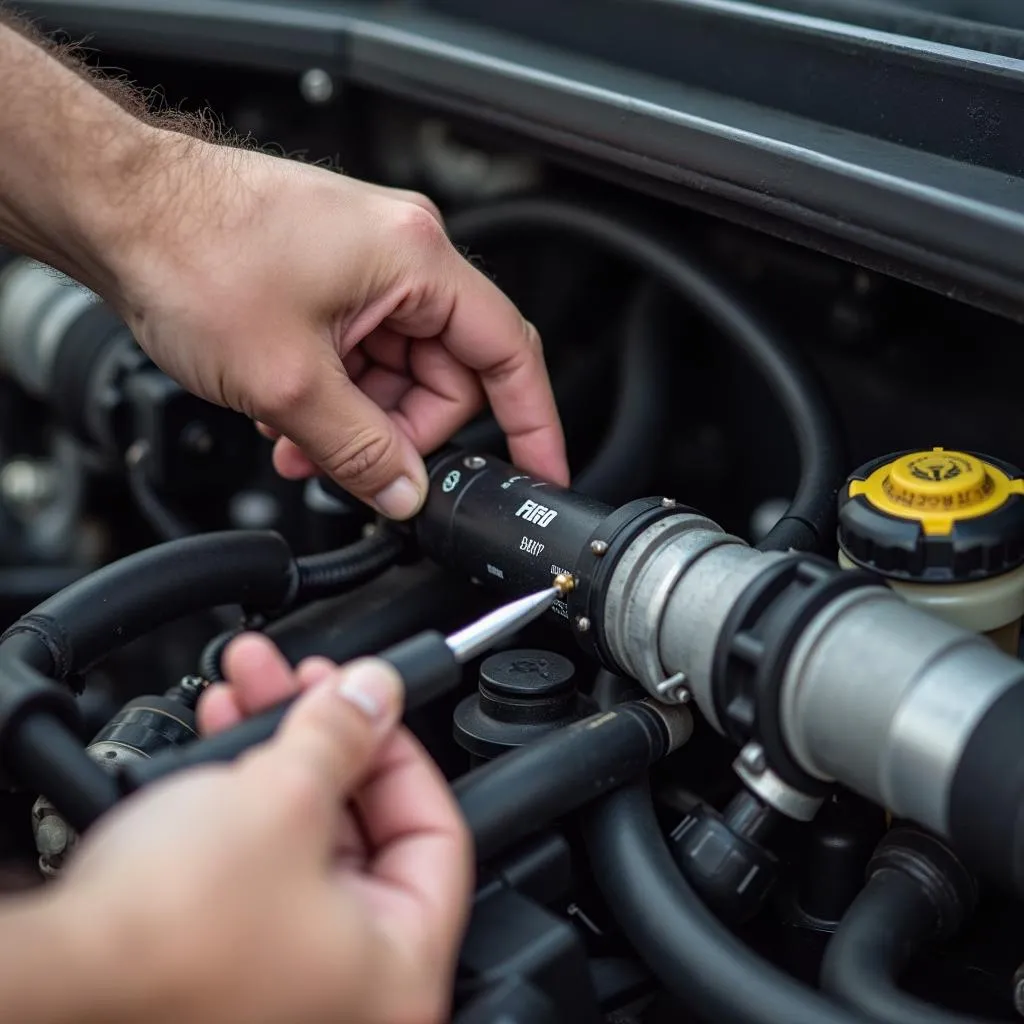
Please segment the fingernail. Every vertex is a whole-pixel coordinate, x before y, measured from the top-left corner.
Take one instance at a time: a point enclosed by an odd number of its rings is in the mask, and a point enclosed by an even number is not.
[[[401,684],[394,672],[388,668],[369,662],[357,662],[341,670],[337,691],[341,697],[355,706],[372,720],[379,722],[389,721],[399,700]]]
[[[423,496],[420,490],[409,477],[404,475],[399,477],[378,493],[373,499],[374,504],[382,514],[391,519],[400,520],[408,519],[419,510]]]

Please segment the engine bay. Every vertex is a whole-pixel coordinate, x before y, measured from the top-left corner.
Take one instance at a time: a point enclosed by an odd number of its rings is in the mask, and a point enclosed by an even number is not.
[[[150,362],[116,314],[87,289],[13,252],[0,252],[0,757],[0,850],[10,890],[46,885],[75,853],[76,837],[132,792],[188,765],[229,760],[274,731],[279,714],[213,740],[197,738],[194,709],[229,640],[244,628],[266,632],[294,665],[306,656],[430,659],[424,631],[464,652],[446,684],[411,694],[406,720],[450,780],[476,842],[479,877],[454,995],[456,1024],[711,1021],[769,1024],[1007,1020],[1024,1016],[1024,942],[1017,927],[1024,887],[1024,664],[1024,432],[1019,149],[1010,136],[1014,101],[992,98],[1020,68],[1013,20],[989,26],[989,46],[968,50],[968,24],[945,11],[915,45],[895,32],[923,13],[873,14],[858,29],[910,75],[927,63],[935,80],[914,79],[926,106],[944,89],[936,61],[975,81],[969,145],[927,110],[917,138],[869,124],[881,87],[868,70],[855,91],[829,92],[845,69],[828,56],[852,30],[831,5],[710,3],[572,4],[542,25],[533,4],[342,5],[71,3],[25,4],[50,27],[96,34],[94,59],[187,111],[213,109],[231,131],[282,154],[432,197],[454,242],[537,324],[566,432],[573,480],[566,490],[517,471],[489,412],[429,457],[430,499],[411,525],[388,523],[326,480],[286,481],[273,472],[269,444],[245,418],[191,396]],[[682,102],[694,119],[753,134],[754,94],[763,85],[758,167],[729,177],[725,152],[706,140],[677,160],[654,119]],[[798,82],[744,73],[718,83],[715,48],[760,31],[765,69],[813,37],[822,51],[800,65],[806,86],[819,62],[836,80],[798,102]],[[482,616],[554,587],[548,610],[479,649],[452,641]],[[673,17],[702,26],[709,51],[672,82],[669,55],[651,41]],[[501,71],[527,66],[500,104],[455,72],[487,64]],[[595,68],[635,104],[591,122]],[[564,107],[543,112],[554,67],[562,77]],[[616,42],[607,42],[613,19],[651,16]],[[838,173],[844,132],[864,143]],[[821,147],[804,161],[817,117]]]

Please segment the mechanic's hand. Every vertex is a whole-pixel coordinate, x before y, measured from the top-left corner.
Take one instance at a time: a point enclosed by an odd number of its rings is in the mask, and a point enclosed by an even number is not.
[[[340,669],[324,659],[309,659],[294,672],[267,638],[249,635],[237,639],[224,654],[229,685],[218,685],[205,694],[198,713],[205,732],[218,731],[304,687],[312,690],[296,704],[274,739],[232,765],[191,770],[133,798],[102,821],[81,846],[63,884],[67,901],[76,901],[91,941],[117,951],[107,1022],[120,1022],[125,1005],[147,1023],[299,1024],[345,1020],[349,1024],[439,1024],[447,1019],[456,955],[465,922],[471,886],[471,849],[461,818],[442,776],[412,736],[400,726],[401,683],[391,667],[379,660],[362,660]]]
[[[138,228],[117,246],[118,305],[142,345],[162,368],[191,391],[250,416],[272,436],[280,435],[274,462],[284,476],[299,478],[321,470],[389,517],[403,519],[415,514],[425,497],[426,475],[420,455],[437,448],[479,411],[485,394],[509,440],[512,460],[523,469],[560,484],[569,482],[563,437],[537,333],[505,295],[456,251],[447,237],[435,206],[423,196],[367,184],[315,166],[175,137],[161,173],[163,194]]]

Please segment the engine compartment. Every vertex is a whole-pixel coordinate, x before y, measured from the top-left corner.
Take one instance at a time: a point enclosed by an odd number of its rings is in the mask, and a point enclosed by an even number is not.
[[[995,464],[1024,464],[1024,426],[1016,395],[1024,361],[1019,314],[964,284],[944,289],[882,259],[852,262],[731,216],[694,190],[680,203],[654,184],[500,126],[351,82],[320,67],[259,69],[133,49],[122,40],[96,57],[186,108],[213,108],[235,132],[359,177],[426,192],[441,205],[450,233],[539,327],[567,434],[576,495],[536,498],[509,468],[499,431],[485,414],[436,459],[434,503],[412,533],[391,530],[330,486],[280,481],[269,466],[269,445],[239,418],[189,397],[147,361],[114,316],[66,282],[10,253],[0,257],[0,507],[2,515],[0,690],[66,725],[62,734],[25,730],[30,714],[4,714],[0,751],[16,786],[2,796],[3,852],[14,885],[39,884],[73,854],[73,834],[117,798],[110,773],[87,773],[65,742],[73,735],[96,762],[128,746],[131,764],[163,764],[195,739],[188,728],[168,737],[165,710],[179,714],[218,673],[223,640],[244,623],[272,635],[292,662],[316,652],[341,660],[386,648],[423,629],[451,630],[562,571],[577,581],[563,608],[467,664],[459,687],[413,712],[409,720],[456,788],[481,850],[481,876],[455,997],[457,1021],[947,1021],[951,1012],[1012,1021],[1024,1007],[1017,847],[988,856],[920,812],[914,787],[875,794],[854,767],[826,786],[825,746],[838,743],[857,705],[881,706],[963,649],[981,661],[947,670],[971,700],[981,677],[1015,683],[1017,651],[927,625],[923,613],[896,611],[891,589],[837,568],[836,496],[848,474],[880,457],[941,447]],[[796,755],[798,726],[741,712],[729,726],[719,690],[750,697],[740,633],[758,640],[777,659],[775,684],[835,689],[835,725],[816,754]],[[806,685],[792,676],[801,638],[861,588],[881,603],[872,655],[852,641]],[[1012,831],[1018,753],[998,778],[982,766],[957,786]],[[668,543],[690,543],[698,533],[709,538],[656,593],[597,563],[666,565]],[[492,473],[495,493],[479,506],[445,534],[446,496]],[[899,940],[872,930],[870,898],[883,908],[927,904]],[[733,603],[712,615],[712,597],[683,600],[697,564]],[[677,595],[688,614],[665,611],[640,642],[637,625],[611,626]],[[846,975],[830,942],[856,898],[863,920],[846,951]],[[850,999],[849,986],[898,989],[918,1004]],[[688,660],[704,631],[717,659],[704,684]],[[72,706],[37,684],[40,673],[76,693]],[[942,745],[954,775],[975,754]],[[48,623],[82,638],[61,652]],[[87,621],[79,618],[102,591],[112,603]],[[574,525],[559,549],[551,513]],[[594,721],[615,720],[609,738],[595,742]],[[640,665],[654,649],[662,680]],[[747,986],[737,1005],[721,980]],[[892,680],[880,678],[892,644]]]

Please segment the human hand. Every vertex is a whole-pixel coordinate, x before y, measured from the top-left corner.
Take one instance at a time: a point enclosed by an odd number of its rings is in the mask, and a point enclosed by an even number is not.
[[[190,770],[127,801],[88,834],[64,879],[64,920],[87,920],[90,949],[107,949],[108,1004],[96,1019],[115,1024],[121,1021],[286,1024],[344,1020],[353,1024],[439,1024],[447,1018],[456,955],[464,927],[471,887],[472,848],[445,780],[409,732],[397,725],[401,711],[401,682],[388,664],[368,658],[339,669],[326,659],[309,659],[293,671],[269,640],[249,634],[234,641],[223,658],[230,683],[212,687],[199,706],[203,731],[217,732],[303,688],[311,691],[296,704],[274,739],[232,765]]]
[[[193,392],[250,416],[277,440],[274,465],[286,477],[299,478],[323,471],[388,517],[404,520],[419,510],[428,485],[421,455],[440,446],[481,408],[485,394],[508,438],[512,460],[523,469],[560,484],[569,482],[563,437],[538,336],[506,296],[458,253],[446,236],[436,208],[423,196],[364,183],[318,167],[178,137],[164,139],[163,200],[115,244],[117,294],[113,297],[141,345],[164,370]]]

